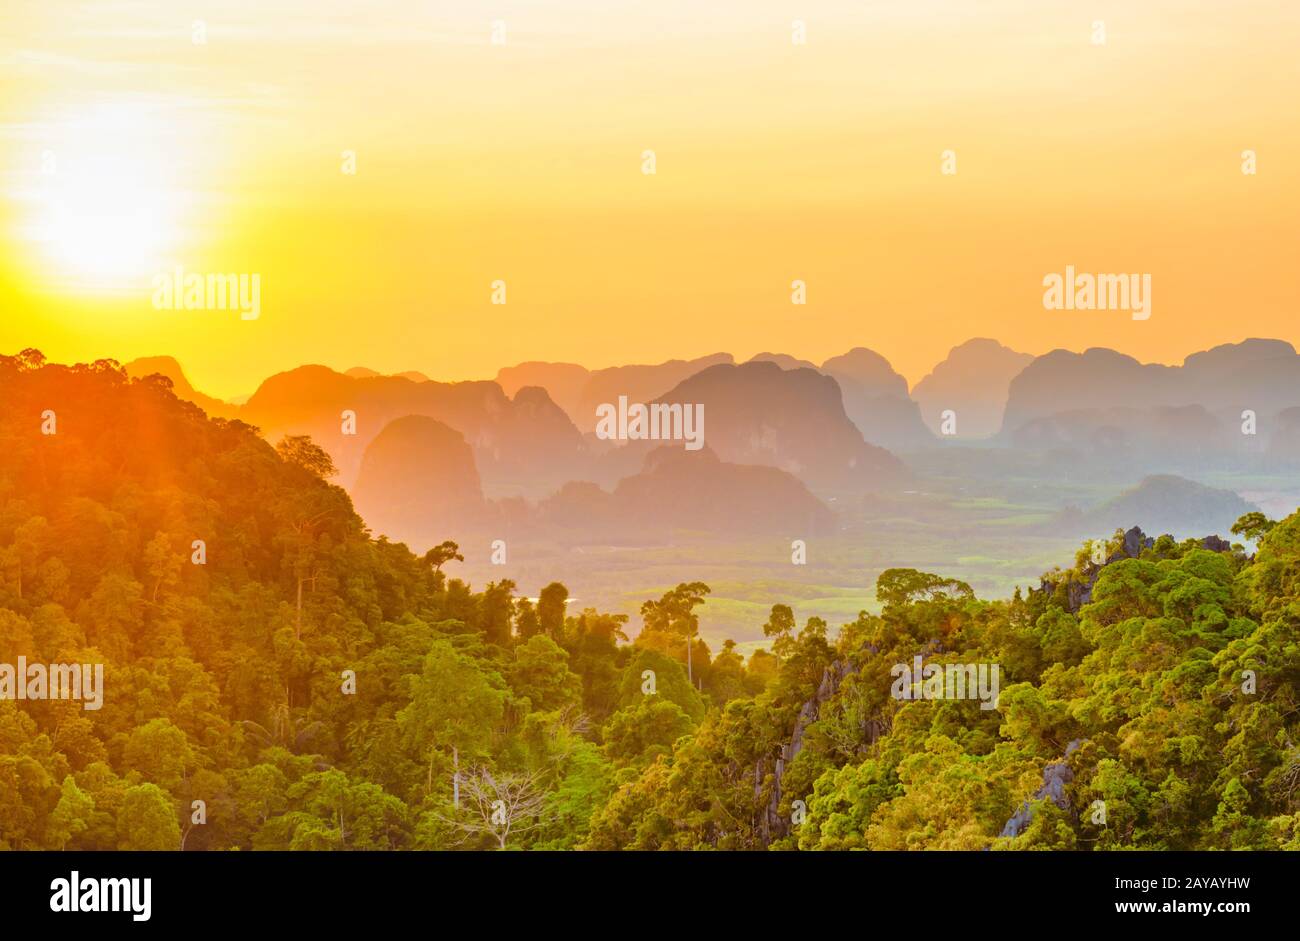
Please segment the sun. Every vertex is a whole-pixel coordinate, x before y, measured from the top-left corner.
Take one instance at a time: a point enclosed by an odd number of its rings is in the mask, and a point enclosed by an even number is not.
[[[170,244],[169,208],[136,167],[110,162],[89,167],[83,178],[67,185],[48,202],[46,219],[38,229],[37,240],[45,246],[49,258],[74,279],[101,283],[132,280],[159,267],[160,252]]]
[[[41,173],[27,200],[30,209],[27,237],[49,265],[49,275],[59,287],[74,290],[110,291],[137,288],[167,264],[166,257],[177,248],[178,220],[184,196],[175,185],[176,174],[169,153],[167,127],[155,110],[142,106],[119,104],[102,106],[53,125],[49,147],[41,152]]]

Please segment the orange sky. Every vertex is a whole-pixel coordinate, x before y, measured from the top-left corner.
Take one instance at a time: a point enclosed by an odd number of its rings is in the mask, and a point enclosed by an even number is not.
[[[1103,345],[1165,363],[1216,343],[1269,335],[1300,343],[1295,262],[1300,244],[1300,3],[1048,2],[669,0],[637,9],[605,2],[376,2],[49,2],[0,8],[0,351],[36,345],[57,361],[171,353],[199,388],[216,395],[248,394],[265,375],[308,361],[469,379],[522,359],[558,359],[598,366],[718,352],[782,351],[817,361],[861,344],[878,350],[914,383],[957,342],[987,335],[1029,352]],[[1152,274],[1152,318],[1136,323],[1124,312],[1044,311],[1041,278],[1070,264],[1080,270]],[[154,310],[151,275],[179,264],[189,271],[260,274],[263,312],[252,322],[231,311]],[[790,281],[807,281],[808,305],[790,304]],[[507,281],[507,305],[490,304],[492,280]],[[1258,175],[1241,174],[1244,149],[1258,152]],[[943,150],[956,151],[957,174],[939,173]],[[343,150],[356,151],[357,175],[340,173]],[[791,44],[793,19],[806,21],[807,44]],[[641,173],[643,150],[656,151],[657,174]],[[504,21],[505,44],[491,43],[493,20]],[[1093,21],[1105,21],[1106,44],[1093,44]],[[203,20],[207,42],[193,43],[194,20]]]

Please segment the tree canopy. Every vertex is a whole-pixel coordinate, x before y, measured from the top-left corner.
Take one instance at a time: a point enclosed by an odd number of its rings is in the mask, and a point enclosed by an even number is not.
[[[878,609],[835,627],[778,602],[756,628],[773,649],[711,648],[699,635],[709,585],[685,582],[644,603],[634,637],[626,615],[572,607],[563,583],[546,583],[533,603],[508,579],[475,589],[441,570],[460,553],[450,541],[422,555],[368,533],[344,491],[328,482],[333,464],[308,438],[286,438],[275,448],[242,422],[211,419],[154,378],[132,381],[112,360],[65,368],[27,351],[0,359],[0,493],[0,662],[103,663],[106,677],[102,710],[65,700],[0,700],[0,848],[9,849],[986,849],[1300,849],[1300,514],[1275,522],[1250,513],[1232,531],[1257,543],[1255,550],[1162,537],[1129,556],[1114,539],[1100,562],[1089,545],[1071,568],[1046,574],[1040,587],[1004,600],[980,600],[964,582],[908,568],[890,568],[877,579]],[[995,710],[970,699],[894,698],[892,668],[920,663],[932,667],[998,664],[1001,683]],[[39,416],[57,412],[57,434],[41,434]]]

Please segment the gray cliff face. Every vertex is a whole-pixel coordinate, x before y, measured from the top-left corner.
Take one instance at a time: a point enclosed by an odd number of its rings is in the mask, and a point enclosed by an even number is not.
[[[773,776],[773,789],[767,804],[763,810],[759,825],[763,846],[789,834],[790,820],[778,812],[782,794],[782,782],[787,762],[792,761],[802,749],[806,730],[819,716],[822,706],[836,694],[844,681],[857,668],[847,661],[837,660],[824,670],[822,679],[814,695],[800,708],[789,743],[781,746],[779,757],[760,759],[755,768],[755,799],[760,799],[763,782],[770,768]]]
[[[1139,526],[1135,526],[1125,532],[1123,547],[1110,556],[1100,565],[1089,563],[1081,573],[1083,581],[1070,581],[1066,587],[1066,609],[1077,615],[1082,607],[1090,602],[1093,587],[1102,570],[1105,566],[1124,559],[1138,558],[1144,549],[1153,547],[1154,539],[1145,535]],[[1054,592],[1056,584],[1046,576],[1040,583],[1039,592]]]
[[[1071,580],[1066,586],[1065,606],[1071,613],[1077,615],[1082,607],[1090,602],[1093,588],[1103,569],[1110,564],[1127,559],[1138,559],[1144,550],[1154,547],[1155,539],[1145,535],[1140,527],[1134,526],[1125,532],[1123,546],[1112,554],[1101,564],[1089,563],[1080,573],[1083,579],[1079,581]],[[1231,551],[1231,544],[1217,535],[1211,535],[1200,539],[1201,547],[1210,551],[1221,552]],[[1040,583],[1040,587],[1031,591],[1053,593],[1059,583],[1045,576]]]
[[[761,842],[764,847],[791,834],[791,820],[780,812],[786,766],[802,751],[808,728],[821,717],[823,706],[838,694],[846,679],[858,669],[849,660],[836,660],[826,668],[815,692],[799,709],[789,741],[781,746],[777,755],[761,758],[754,767],[754,797],[756,802],[763,799],[764,781],[771,775],[772,787],[760,812],[758,827]],[[1067,790],[1075,775],[1067,760],[1086,741],[1078,738],[1068,743],[1064,757],[1044,766],[1041,784],[1029,800],[1025,801],[1006,822],[998,836],[1012,838],[1024,833],[1033,821],[1033,803],[1050,799],[1060,810],[1072,810]],[[1090,563],[1080,571],[1081,580],[1072,580],[1065,585],[1067,608],[1075,614],[1090,601],[1093,587],[1105,566],[1127,559],[1138,559],[1144,550],[1154,547],[1155,539],[1146,535],[1139,526],[1134,526],[1125,532],[1122,545],[1100,564]],[[1232,551],[1231,544],[1216,534],[1200,539],[1201,548],[1217,552]],[[943,642],[932,638],[921,650],[922,657],[945,652]],[[1055,592],[1061,583],[1045,576],[1036,592]],[[878,730],[864,727],[870,741],[874,741]],[[864,653],[876,654],[875,647],[869,647]]]
[[[1029,802],[1025,802],[1005,824],[999,836],[1013,838],[1019,836],[1028,828],[1033,818],[1032,802],[1050,799],[1058,808],[1069,811],[1071,805],[1065,790],[1066,786],[1073,781],[1073,772],[1064,759],[1047,765],[1044,769],[1042,783]],[[1076,739],[1067,744],[1066,759],[1082,744],[1082,740]]]

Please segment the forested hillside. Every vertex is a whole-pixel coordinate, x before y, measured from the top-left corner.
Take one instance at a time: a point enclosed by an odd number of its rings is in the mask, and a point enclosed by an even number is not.
[[[729,643],[711,651],[696,635],[708,585],[688,582],[642,605],[639,633],[622,616],[568,605],[565,586],[552,582],[531,601],[507,578],[475,589],[452,577],[458,548],[449,542],[421,556],[369,533],[333,476],[332,460],[306,437],[270,442],[242,422],[209,418],[157,376],[133,380],[113,361],[64,368],[31,351],[0,360],[0,663],[104,663],[103,708],[72,701],[0,700],[0,849],[1085,849],[1300,848],[1300,514],[1275,524],[1255,513],[1233,531],[1259,547],[1118,533],[1107,545],[1085,544],[1071,567],[1046,574],[1041,587],[1007,600],[979,600],[965,583],[898,567],[878,579],[880,611],[834,627],[816,618],[798,626],[789,607],[776,602],[764,627],[772,648],[743,659]],[[996,710],[977,700],[901,700],[891,669],[919,658],[930,664],[999,664],[1002,677]]]

